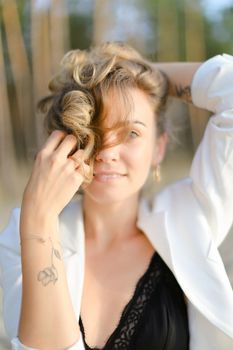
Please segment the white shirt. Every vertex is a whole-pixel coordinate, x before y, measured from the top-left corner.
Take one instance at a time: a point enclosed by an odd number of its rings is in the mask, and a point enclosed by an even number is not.
[[[191,169],[190,176],[169,186],[154,198],[150,204],[143,198],[140,203],[137,225],[144,233],[172,271],[188,299],[188,312],[190,335],[190,350],[233,350],[233,292],[219,253],[218,248],[228,233],[233,221],[233,57],[229,55],[218,55],[202,64],[195,74],[191,86],[192,98],[195,105],[212,111],[214,115],[210,118],[203,138],[194,157]],[[24,350],[33,349],[22,345],[17,337],[21,302],[22,286],[21,264],[19,234],[19,222],[20,208],[14,208],[8,224],[0,236],[0,265],[1,269],[0,282],[4,294],[3,303],[3,314],[5,327],[12,344],[12,349]],[[82,210],[82,200],[70,202],[64,209],[59,217],[59,232],[62,245],[68,285],[73,306],[78,323],[81,305],[81,299],[84,276],[85,243]],[[85,350],[82,338],[68,350]]]

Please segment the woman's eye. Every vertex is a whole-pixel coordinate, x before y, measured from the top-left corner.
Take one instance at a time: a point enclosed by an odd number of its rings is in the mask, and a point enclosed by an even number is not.
[[[136,138],[140,135],[135,131],[130,131],[129,136],[131,138]]]

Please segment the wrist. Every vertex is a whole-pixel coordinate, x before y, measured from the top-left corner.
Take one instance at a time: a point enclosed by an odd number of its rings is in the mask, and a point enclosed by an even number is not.
[[[22,209],[20,215],[20,235],[21,237],[29,234],[39,234],[44,237],[52,236],[56,236],[58,232],[58,217],[50,217],[50,216],[37,213],[29,211],[24,211],[26,210]]]
[[[60,246],[61,248],[61,244],[57,237],[55,237],[51,235],[47,234],[48,235],[36,234],[29,234],[22,235],[20,239],[20,243],[21,247],[23,245],[25,241],[30,241],[34,240],[41,244],[51,244],[54,249],[55,245],[56,247]],[[57,250],[56,250],[57,252],[59,251]]]
[[[22,199],[21,208],[21,215],[23,215],[29,218],[32,218],[40,222],[47,222],[54,221],[57,219],[58,215],[54,209],[53,211],[53,206],[47,207],[49,206],[46,200],[38,200],[38,198],[34,198],[30,196],[24,194]]]

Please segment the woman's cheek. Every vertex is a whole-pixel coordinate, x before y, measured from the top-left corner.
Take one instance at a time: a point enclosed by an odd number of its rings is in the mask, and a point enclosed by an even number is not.
[[[152,158],[152,154],[147,148],[142,146],[139,150],[132,150],[130,157],[130,161],[131,167],[135,168],[136,170],[137,168],[139,172],[142,172],[148,170],[146,169],[151,167]]]

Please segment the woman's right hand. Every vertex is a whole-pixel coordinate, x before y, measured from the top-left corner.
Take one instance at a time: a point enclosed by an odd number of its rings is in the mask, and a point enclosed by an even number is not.
[[[82,160],[83,150],[76,151],[72,156],[77,162],[70,158],[69,155],[75,148],[77,144],[77,140],[75,136],[56,129],[51,134],[42,148],[37,154],[30,178],[25,188],[23,196],[21,211],[25,215],[35,219],[44,221],[46,217],[53,219],[57,219],[59,214],[72,198],[79,188],[84,179],[84,173],[90,170],[88,165],[83,162],[81,163],[85,166],[79,166],[79,162]]]

